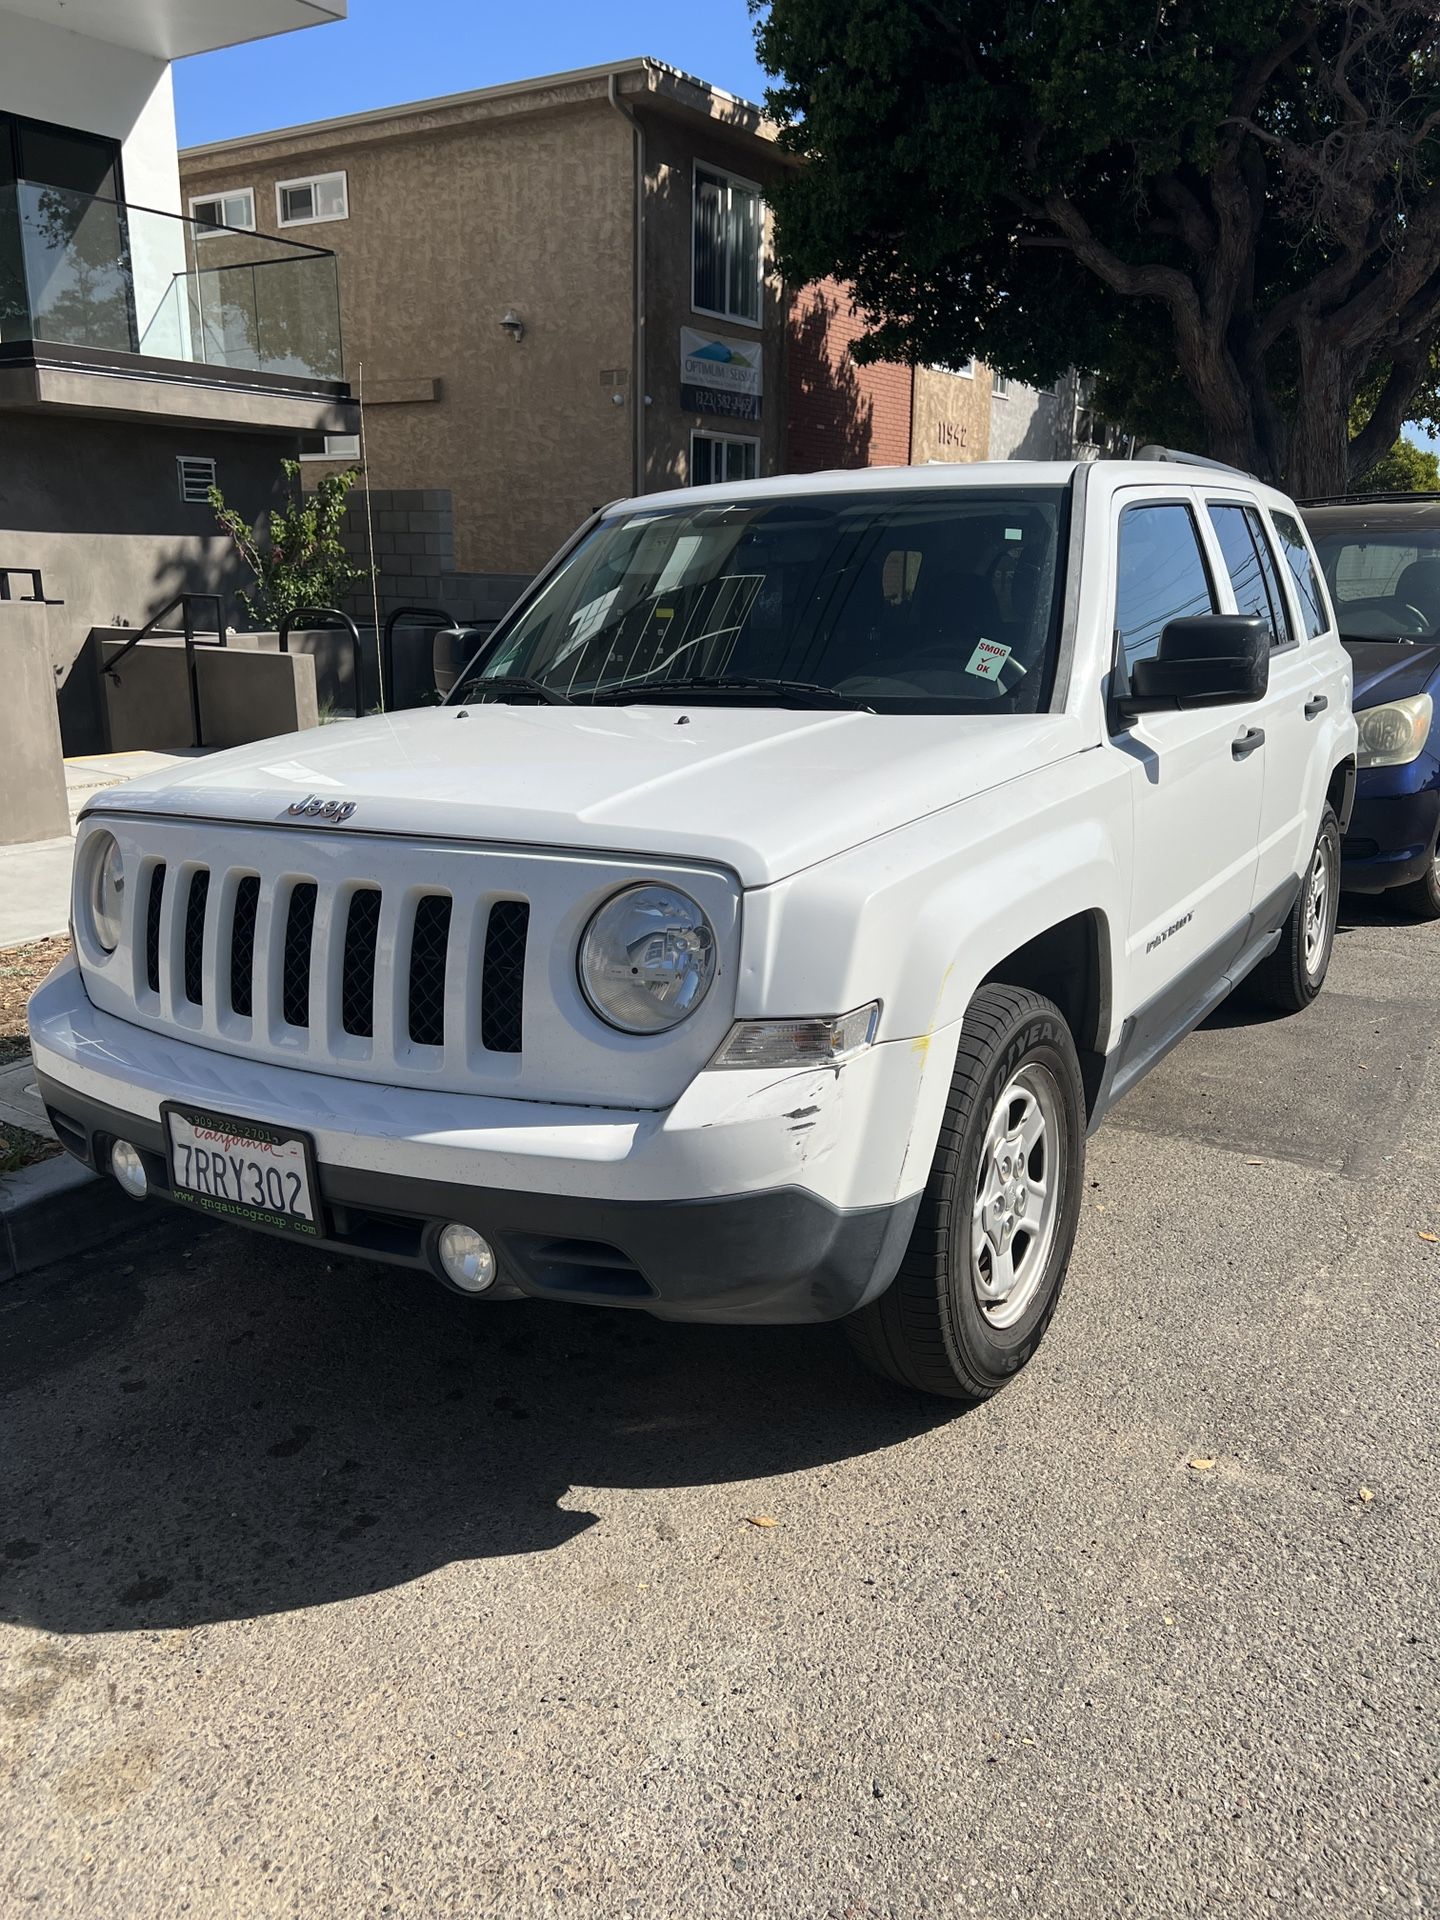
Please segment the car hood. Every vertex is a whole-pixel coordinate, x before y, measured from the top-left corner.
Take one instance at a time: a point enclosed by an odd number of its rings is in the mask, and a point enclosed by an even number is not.
[[[681,857],[731,867],[746,886],[763,885],[1081,749],[1079,721],[1063,715],[899,716],[697,704],[626,707],[490,706],[426,709],[326,726],[190,760],[105,793],[92,808],[282,825],[298,831],[368,832]],[[288,807],[311,797],[353,803],[353,816],[338,826],[289,814]]]
[[[1359,710],[1428,690],[1440,674],[1440,644],[1354,640],[1344,642],[1354,669],[1353,707]]]

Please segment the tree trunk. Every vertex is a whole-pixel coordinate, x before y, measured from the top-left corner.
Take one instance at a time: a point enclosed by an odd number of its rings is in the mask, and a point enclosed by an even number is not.
[[[1348,483],[1349,414],[1355,391],[1340,356],[1309,327],[1297,328],[1299,351],[1299,378],[1295,416],[1290,436],[1288,463],[1279,483],[1297,499],[1345,494]]]

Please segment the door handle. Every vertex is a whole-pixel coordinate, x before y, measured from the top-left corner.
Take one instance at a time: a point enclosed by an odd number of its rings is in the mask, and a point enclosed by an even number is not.
[[[1328,697],[1322,694],[1316,694],[1307,701],[1304,708],[1304,715],[1307,720],[1313,719],[1328,708]]]
[[[1263,729],[1255,727],[1246,729],[1233,739],[1231,749],[1233,758],[1238,761],[1245,759],[1258,748],[1263,745],[1266,737]]]

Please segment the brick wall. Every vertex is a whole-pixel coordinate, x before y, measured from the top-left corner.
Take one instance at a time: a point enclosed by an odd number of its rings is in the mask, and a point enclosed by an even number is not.
[[[861,366],[852,359],[848,348],[864,331],[863,323],[852,311],[849,289],[831,278],[800,290],[793,302],[789,324],[787,470],[795,472],[874,465],[906,465],[911,458],[910,435],[913,378],[910,367],[890,362]]]

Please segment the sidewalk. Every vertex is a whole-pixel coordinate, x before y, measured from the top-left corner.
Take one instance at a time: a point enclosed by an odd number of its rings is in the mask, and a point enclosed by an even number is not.
[[[69,914],[72,837],[0,847],[0,950],[66,932]],[[72,835],[79,812],[96,793],[142,775],[202,755],[203,749],[178,752],[139,751],[66,760],[66,780]]]

